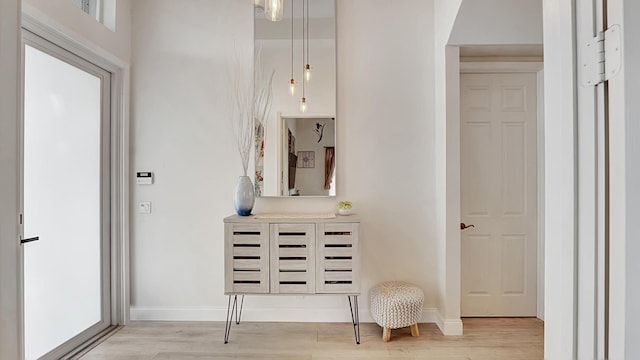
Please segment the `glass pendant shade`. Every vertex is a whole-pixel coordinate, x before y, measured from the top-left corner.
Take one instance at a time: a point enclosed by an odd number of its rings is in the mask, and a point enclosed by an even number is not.
[[[300,103],[300,111],[304,113],[305,111],[306,113],[307,105],[306,98],[304,97],[302,97]]]
[[[309,82],[311,78],[311,68],[309,64],[306,64],[305,69],[305,78],[307,82]]]
[[[293,96],[295,93],[295,81],[292,77],[292,79],[290,79],[290,83],[289,87],[291,95]]]
[[[265,13],[266,18],[272,21],[278,21],[282,20],[283,16],[283,0],[266,0]]]

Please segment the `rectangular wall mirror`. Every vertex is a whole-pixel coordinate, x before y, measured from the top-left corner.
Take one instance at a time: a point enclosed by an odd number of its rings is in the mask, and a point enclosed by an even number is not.
[[[255,0],[254,23],[254,42],[256,54],[256,63],[263,75],[274,73],[272,89],[272,105],[263,124],[256,128],[255,179],[256,195],[264,197],[299,196],[336,196],[335,172],[336,154],[336,41],[335,0],[266,0]],[[269,6],[277,3],[282,5],[282,16],[269,13]],[[310,76],[307,81],[305,70],[307,63],[310,68]],[[291,79],[294,79],[294,92],[291,91]],[[300,105],[303,97],[305,98],[305,109]]]

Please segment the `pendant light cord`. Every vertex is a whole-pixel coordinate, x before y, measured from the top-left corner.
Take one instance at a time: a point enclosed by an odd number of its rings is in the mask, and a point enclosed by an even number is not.
[[[295,79],[294,78],[294,13],[294,0],[291,0],[291,80]]]
[[[309,18],[309,0],[306,0],[306,28],[307,26],[306,35],[306,63],[308,66],[309,60],[309,23],[310,25]]]
[[[302,49],[303,64],[302,69],[302,97],[305,98],[305,72],[304,74],[305,69],[306,59],[305,46],[306,26],[305,15],[306,7],[305,5],[307,0],[303,0],[302,3],[303,8],[302,11],[302,23],[303,33],[302,40],[303,44]]]

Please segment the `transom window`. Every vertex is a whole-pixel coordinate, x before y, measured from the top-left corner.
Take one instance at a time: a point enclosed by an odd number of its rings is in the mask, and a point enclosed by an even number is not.
[[[115,18],[116,0],[71,0],[73,4],[100,23],[104,25],[111,30],[115,32]]]

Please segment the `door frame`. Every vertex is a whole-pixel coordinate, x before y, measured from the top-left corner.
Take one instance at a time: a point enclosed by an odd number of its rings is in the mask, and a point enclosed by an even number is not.
[[[3,41],[0,41],[0,116],[0,170],[0,287],[3,291],[0,300],[0,359],[22,359],[22,325],[20,320],[21,306],[19,276],[18,272],[20,256],[18,216],[19,208],[19,174],[18,134],[19,120],[19,99],[20,87],[19,80],[20,58],[20,22],[21,0],[2,0],[0,4],[0,24]]]
[[[447,151],[446,162],[448,167],[457,170],[447,174],[447,184],[453,184],[451,189],[447,191],[447,203],[456,205],[455,209],[448,208],[447,215],[447,225],[454,224],[450,216],[455,216],[456,225],[460,223],[460,205],[461,201],[460,188],[460,148],[461,144],[460,123],[460,80],[459,75],[465,73],[536,73],[537,83],[537,199],[538,203],[537,212],[537,318],[544,320],[544,249],[545,245],[544,230],[544,218],[545,210],[544,193],[544,102],[543,61],[530,62],[501,61],[489,62],[460,62],[459,47],[455,46],[446,46],[453,49],[457,56],[451,56],[450,61],[456,61],[458,70],[456,79],[447,78],[447,87],[454,86],[448,94],[447,102],[452,101],[457,104],[457,112],[447,112],[447,148],[458,150],[454,152]],[[447,242],[456,244],[457,246],[447,247],[447,258],[453,261],[452,265],[460,269],[459,277],[446,277],[450,283],[446,286],[461,290],[461,239],[458,227],[455,231],[447,231]],[[449,99],[453,94],[457,94],[455,98]],[[458,301],[459,312],[460,314],[460,302]]]
[[[111,312],[109,321],[113,326],[126,325],[129,320],[130,290],[129,283],[129,133],[128,99],[130,66],[105,52],[69,35],[57,25],[49,20],[44,20],[22,12],[22,31],[28,31],[63,49],[80,57],[94,64],[110,73],[111,88],[110,121],[109,137],[110,141],[109,159],[110,180],[110,242],[110,293]],[[22,305],[23,279],[23,253],[21,247],[19,263],[21,332],[24,332],[24,309]],[[23,101],[24,79],[20,78],[20,105]],[[19,151],[22,152],[22,136],[20,136]],[[24,117],[21,104],[19,117]],[[22,226],[20,226],[20,236],[24,236]],[[21,68],[24,74],[24,61],[23,57]],[[24,349],[24,338],[20,347]]]

